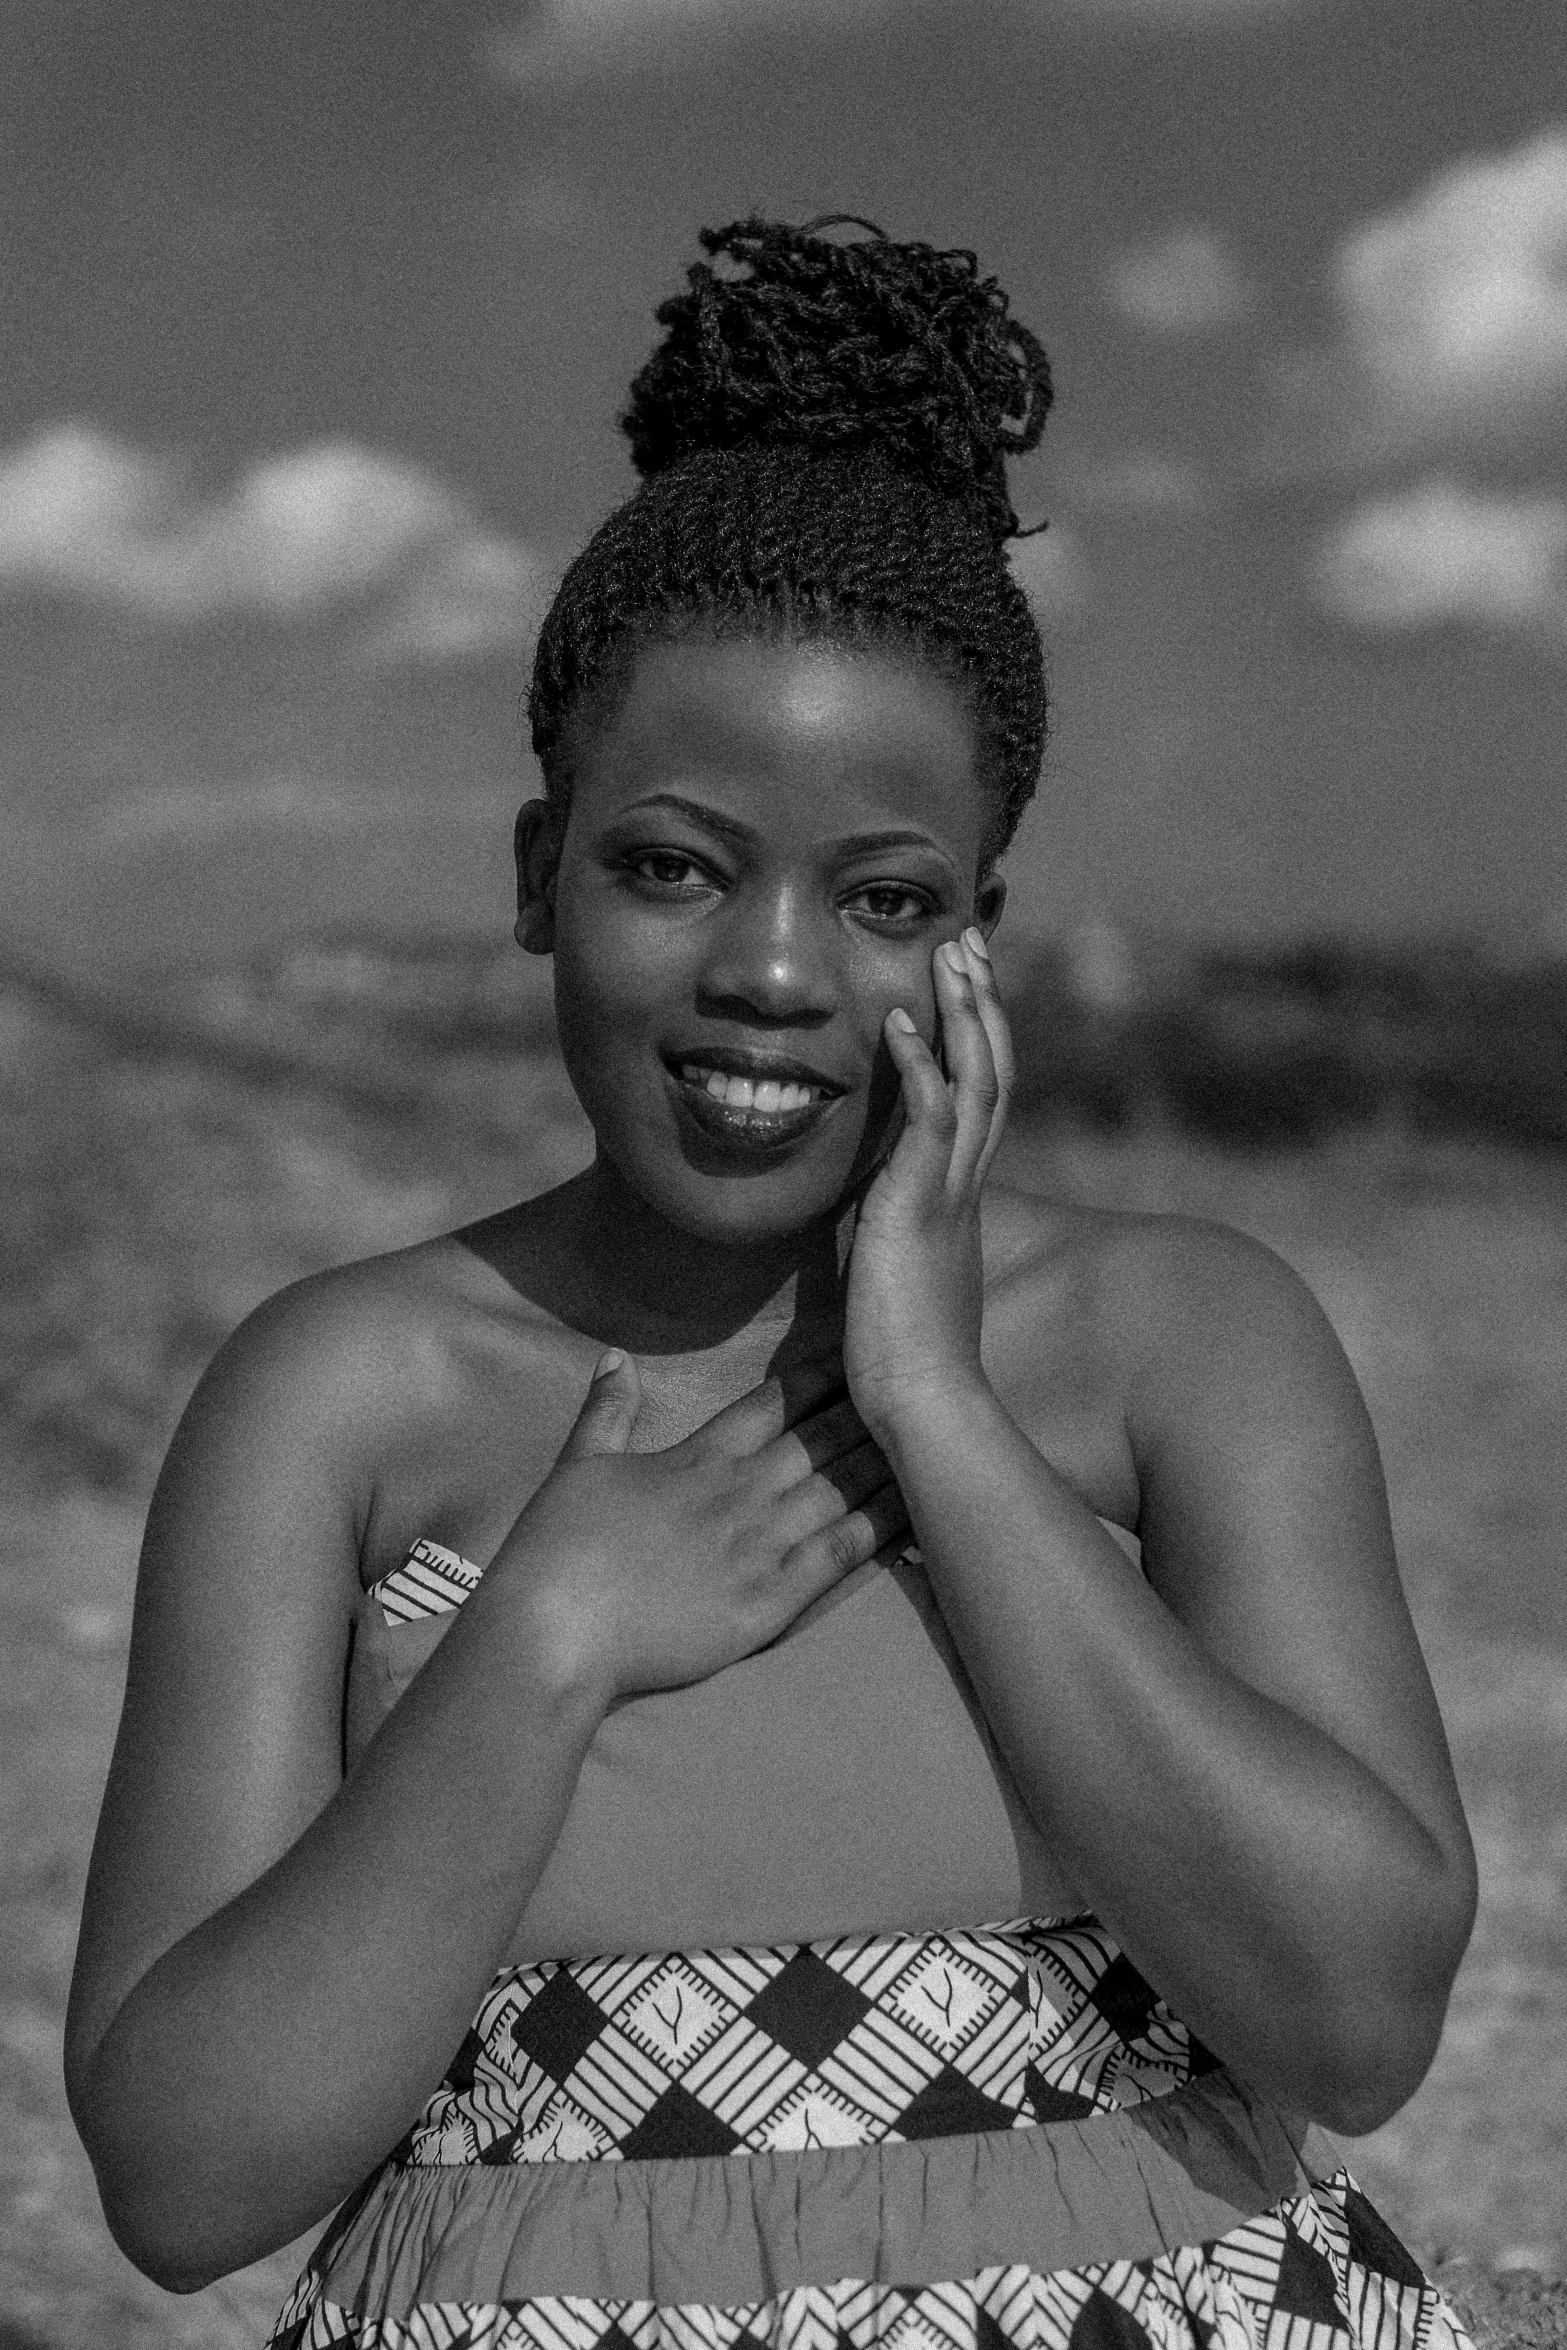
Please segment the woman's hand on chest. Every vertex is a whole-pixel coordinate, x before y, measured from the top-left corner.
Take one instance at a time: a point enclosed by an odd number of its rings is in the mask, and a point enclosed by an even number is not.
[[[832,1586],[908,1531],[902,1498],[885,1460],[845,1391],[837,1349],[772,1375],[666,1450],[628,1451],[641,1395],[636,1365],[616,1350],[605,1356],[558,1460],[519,1514],[483,1578],[479,1612],[503,1608],[520,1619],[527,1641],[549,1653],[558,1669],[596,1689],[605,1701],[700,1680],[769,1644]]]

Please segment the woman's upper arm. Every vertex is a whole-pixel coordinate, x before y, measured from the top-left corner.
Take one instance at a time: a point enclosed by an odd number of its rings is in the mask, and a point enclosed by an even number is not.
[[[1158,1303],[1145,1326],[1151,1341],[1134,1388],[1129,1416],[1142,1487],[1140,1533],[1148,1578],[1174,1614],[1240,1679],[1319,1729],[1366,1766],[1425,1828],[1462,1887],[1472,1883],[1473,1855],[1437,1706],[1399,1578],[1380,1459],[1367,1408],[1337,1338],[1305,1284],[1271,1251],[1221,1228],[1182,1224],[1167,1234],[1157,1275],[1138,1286]]]
[[[175,1436],[154,1493],[138,1576],[125,1700],[91,1865],[67,2029],[67,2072],[85,2069],[123,2000],[162,1953],[266,1870],[298,1836],[339,1785],[342,1690],[357,1579],[358,1532],[363,1510],[351,1431],[349,1346],[340,1287],[330,1280],[303,1284],[262,1308],[225,1346],[201,1382]]]

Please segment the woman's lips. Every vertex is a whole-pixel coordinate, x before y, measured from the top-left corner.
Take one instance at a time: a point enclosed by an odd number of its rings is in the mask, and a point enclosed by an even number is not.
[[[762,1107],[755,1097],[760,1090],[764,1102],[801,1093],[805,1088],[765,1081],[747,1088],[728,1083],[722,1096],[709,1088],[710,1071],[697,1068],[670,1069],[670,1082],[681,1110],[705,1136],[744,1156],[767,1155],[793,1143],[820,1123],[839,1097],[813,1091],[811,1097],[793,1107]],[[750,1090],[751,1101],[726,1098]]]

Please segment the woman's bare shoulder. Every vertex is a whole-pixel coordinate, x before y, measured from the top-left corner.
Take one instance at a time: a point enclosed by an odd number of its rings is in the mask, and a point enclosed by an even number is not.
[[[236,1328],[217,1359],[271,1374],[307,1374],[315,1381],[367,1401],[379,1392],[405,1393],[425,1379],[449,1373],[454,1356],[486,1342],[525,1345],[531,1335],[543,1347],[558,1328],[551,1315],[502,1282],[459,1230],[302,1277],[269,1296]]]
[[[215,1356],[207,1379],[307,1389],[313,1409],[352,1408],[405,1377],[439,1342],[441,1331],[461,1316],[464,1267],[460,1247],[450,1235],[302,1276],[265,1298],[239,1323]]]
[[[349,1516],[364,1526],[386,1464],[410,1435],[459,1417],[474,1390],[493,1387],[501,1365],[513,1397],[534,1382],[543,1392],[556,1365],[560,1334],[549,1316],[506,1288],[456,1233],[444,1235],[297,1279],[259,1304],[224,1342],[198,1385],[175,1440],[165,1473],[178,1474],[182,1464],[245,1460],[252,1470],[285,1481],[317,1463]]]
[[[1131,1528],[1140,1521],[1153,1447],[1168,1425],[1208,1414],[1215,1380],[1226,1374],[1238,1326],[1276,1330],[1279,1316],[1267,1299],[1295,1281],[1280,1261],[1237,1232],[1178,1216],[1109,1210],[1013,1188],[987,1186],[985,1198],[985,1358],[997,1391],[1035,1444],[1099,1514]]]
[[[1327,1325],[1301,1276],[1272,1248],[1232,1226],[1183,1214],[1112,1209],[1065,1201],[1013,1187],[986,1194],[987,1279],[991,1290],[1022,1292],[1042,1319],[1057,1326],[1084,1323],[1131,1364],[1178,1345],[1188,1357],[1227,1352],[1242,1333],[1277,1341],[1308,1334],[1315,1340]]]
[[[1233,1227],[1183,1215],[1106,1210],[1013,1191],[998,1201],[993,1247],[988,1236],[987,1327],[995,1327],[998,1356],[1024,1392],[1076,1389],[1118,1420],[1137,1465],[1137,1482],[1144,1495],[1157,1464],[1226,1429],[1237,1451],[1289,1428],[1374,1459],[1374,1441],[1356,1377],[1328,1318],[1302,1277],[1273,1249]]]

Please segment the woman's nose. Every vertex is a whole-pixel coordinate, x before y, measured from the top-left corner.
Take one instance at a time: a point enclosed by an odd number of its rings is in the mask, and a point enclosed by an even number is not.
[[[699,994],[709,1008],[731,1007],[774,1022],[826,1017],[835,1007],[836,993],[830,948],[802,892],[787,884],[762,893],[736,892],[726,908],[700,976]]]

